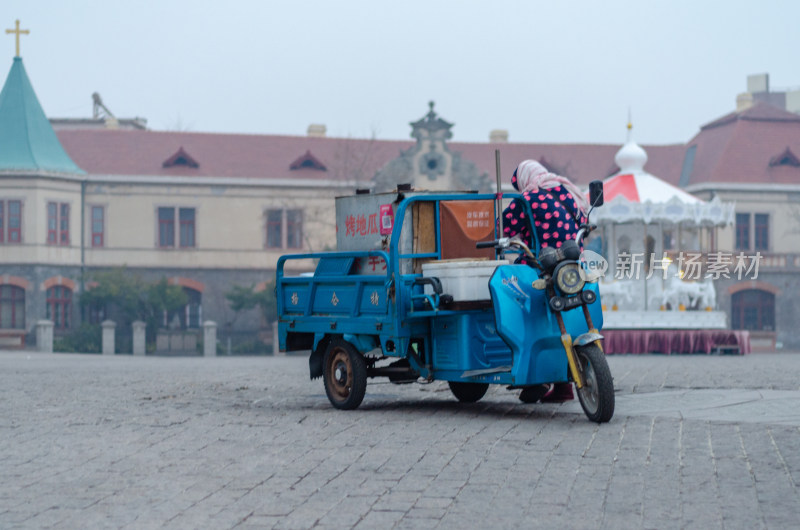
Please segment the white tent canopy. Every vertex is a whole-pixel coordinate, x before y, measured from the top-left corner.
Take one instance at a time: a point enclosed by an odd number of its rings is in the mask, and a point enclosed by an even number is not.
[[[707,202],[696,199],[694,203],[685,202],[676,195],[666,201],[655,202],[650,200],[642,202],[634,202],[622,195],[618,195],[601,207],[592,212],[592,221],[598,225],[611,224],[620,224],[636,222],[677,224],[681,223],[702,226],[726,226],[732,224],[734,213],[734,203],[723,203],[717,196],[711,201]]]
[[[717,197],[708,203],[669,183],[645,171],[644,166],[648,158],[646,152],[629,138],[628,142],[616,154],[615,161],[620,168],[619,172],[604,181],[604,194],[605,206],[593,212],[592,220],[598,224],[621,224],[630,222],[688,224],[699,226],[725,226],[733,223],[734,203],[722,203]]]

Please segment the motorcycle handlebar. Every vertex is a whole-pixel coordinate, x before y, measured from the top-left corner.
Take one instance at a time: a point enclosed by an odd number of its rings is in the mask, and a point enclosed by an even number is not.
[[[597,228],[597,226],[592,224],[584,224],[581,225],[577,234],[576,235],[576,241],[581,242],[586,236]]]
[[[515,237],[516,238],[503,238],[491,241],[476,242],[476,248],[482,249],[483,248],[489,248],[493,247],[499,249],[506,249],[512,246],[516,247],[522,250],[524,254],[528,257],[531,262],[535,262],[536,260],[535,256],[524,242]]]

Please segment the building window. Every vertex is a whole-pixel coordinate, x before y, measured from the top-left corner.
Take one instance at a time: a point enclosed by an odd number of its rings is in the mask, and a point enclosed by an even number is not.
[[[47,237],[47,244],[52,245],[61,245],[65,246],[69,245],[69,204],[63,203],[49,202],[47,205],[47,226],[48,230]]]
[[[761,214],[737,213],[735,219],[735,249],[742,251],[751,250],[751,230],[753,235],[752,242],[752,250],[761,251],[765,251],[769,250],[769,214]]]
[[[750,250],[750,213],[737,213],[735,217],[735,250]]]
[[[181,248],[194,248],[196,245],[196,212],[195,208],[158,207],[158,246],[164,248],[170,248],[175,247],[176,239]],[[178,223],[177,227],[179,231],[176,238],[176,212],[178,219]]]
[[[0,200],[0,243],[19,243],[22,241],[21,236],[22,212],[22,202],[18,200],[10,200],[6,201]]]
[[[302,210],[286,210],[286,248],[302,248]]]
[[[766,251],[769,247],[769,240],[768,236],[769,230],[769,214],[754,214],[754,250],[759,251]]]
[[[0,285],[0,329],[25,329],[25,292],[23,288],[12,285]]]
[[[69,205],[65,203],[61,203],[59,206],[59,245],[69,245]]]
[[[775,298],[773,294],[764,290],[754,289],[749,289],[732,294],[732,329],[743,329],[755,331],[773,331],[775,328]]]
[[[68,329],[71,327],[72,293],[68,287],[62,286],[55,286],[47,289],[46,308],[46,319],[53,321],[55,329]]]
[[[285,210],[281,209],[272,209],[266,211],[266,248],[287,248],[298,249],[302,248],[303,234],[303,214],[302,210],[298,209]]]
[[[58,207],[57,203],[51,203],[53,202],[47,204],[47,225],[48,229],[47,242],[49,244],[57,244],[57,234],[58,212]]]
[[[21,201],[8,201],[8,236],[7,241],[11,243],[18,243],[22,241],[21,235],[22,215],[22,205]]]
[[[159,247],[174,247],[174,243],[175,239],[174,234],[175,229],[174,208],[169,208],[159,207],[158,212],[159,240]]]
[[[180,246],[184,248],[193,247],[195,246],[195,208],[179,208],[180,232]]]
[[[283,210],[268,210],[267,215],[267,248],[282,248],[282,222]]]
[[[104,238],[105,216],[104,207],[100,206],[91,206],[91,243],[93,247],[104,247]]]

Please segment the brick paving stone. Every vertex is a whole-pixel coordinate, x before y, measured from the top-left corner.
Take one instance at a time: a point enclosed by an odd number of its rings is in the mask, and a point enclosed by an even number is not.
[[[495,387],[477,404],[457,404],[444,382],[421,385],[370,384],[362,408],[348,412],[334,410],[328,403],[320,380],[309,381],[305,357],[171,358],[1,352],[0,357],[0,523],[0,528],[448,528],[545,526],[579,528],[794,528],[800,508],[800,421],[795,411],[800,394],[800,354],[756,354],[745,356],[609,356],[619,402],[614,420],[601,426],[586,421],[577,403],[526,405],[502,387]]]

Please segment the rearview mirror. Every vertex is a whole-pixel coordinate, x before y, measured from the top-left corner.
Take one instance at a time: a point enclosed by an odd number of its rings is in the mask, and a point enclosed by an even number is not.
[[[590,205],[593,207],[600,206],[604,204],[603,190],[603,182],[599,180],[594,181],[590,182],[589,187],[590,201]]]

